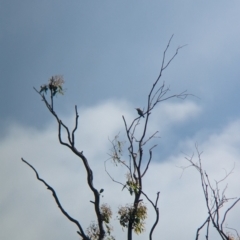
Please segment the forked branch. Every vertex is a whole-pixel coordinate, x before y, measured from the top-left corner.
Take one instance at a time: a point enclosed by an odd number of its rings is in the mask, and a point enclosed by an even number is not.
[[[219,187],[219,183],[225,181],[233,171],[234,167],[232,168],[230,172],[226,172],[226,174],[223,178],[218,181],[215,181],[215,187],[211,182],[208,175],[204,170],[202,166],[201,153],[198,149],[198,147],[196,144],[196,149],[198,158],[198,162],[193,162],[193,154],[191,158],[186,158],[190,164],[189,166],[185,167],[180,167],[184,170],[189,167],[194,167],[198,171],[200,175],[201,183],[207,208],[208,216],[204,223],[197,229],[196,236],[196,240],[198,240],[200,232],[207,223],[207,227],[206,240],[209,236],[209,223],[211,222],[221,238],[221,239],[226,240],[230,240],[229,235],[224,229],[223,225],[226,219],[226,217],[229,212],[240,200],[240,198],[234,201],[234,203],[222,214],[224,218],[220,218],[220,211],[223,206],[229,201],[235,198],[227,198],[225,194],[227,188],[227,184],[221,192]],[[211,196],[211,198],[208,197]]]
[[[78,151],[76,147],[75,146],[75,133],[78,127],[78,122],[79,114],[78,116],[77,106],[75,106],[75,126],[70,135],[70,129],[60,120],[60,119],[56,113],[53,108],[53,97],[54,97],[56,93],[60,92],[61,94],[62,90],[62,85],[63,81],[61,82],[57,82],[59,81],[59,77],[55,76],[50,79],[50,83],[47,85],[42,86],[40,91],[38,91],[34,88],[36,92],[40,95],[46,106],[50,112],[55,118],[57,120],[58,126],[58,137],[60,144],[61,144],[67,147],[82,160],[84,166],[87,174],[87,182],[89,187],[93,193],[94,197],[94,201],[90,201],[94,203],[94,207],[98,223],[99,231],[99,235],[98,239],[101,240],[103,239],[105,235],[105,231],[103,225],[103,220],[100,208],[100,195],[97,189],[94,187],[93,182],[93,173],[91,168],[87,159],[83,154],[83,152]],[[45,96],[45,94],[50,88],[50,95],[51,103],[48,102]],[[62,128],[64,129],[67,135],[67,140],[64,141],[62,138]]]

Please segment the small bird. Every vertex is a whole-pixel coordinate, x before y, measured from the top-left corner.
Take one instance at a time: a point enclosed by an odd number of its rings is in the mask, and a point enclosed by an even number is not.
[[[139,108],[135,108],[140,116],[141,117],[145,118],[144,117],[143,111]]]

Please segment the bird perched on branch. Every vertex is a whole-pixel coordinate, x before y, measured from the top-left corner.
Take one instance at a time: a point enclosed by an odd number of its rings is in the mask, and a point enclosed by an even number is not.
[[[144,117],[143,111],[139,108],[135,108],[140,116],[141,117],[145,118]]]

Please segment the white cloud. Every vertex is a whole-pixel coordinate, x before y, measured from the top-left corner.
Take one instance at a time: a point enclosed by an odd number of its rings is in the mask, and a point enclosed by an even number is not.
[[[48,127],[41,131],[34,129],[25,128],[16,125],[11,127],[7,137],[1,141],[0,149],[2,158],[0,171],[1,189],[0,201],[1,205],[0,224],[4,230],[0,234],[0,239],[13,239],[17,238],[32,239],[78,239],[76,232],[76,227],[63,216],[55,204],[50,192],[36,179],[34,173],[20,160],[21,156],[35,166],[41,176],[51,185],[55,188],[63,205],[71,215],[82,222],[85,229],[92,219],[94,213],[91,209],[92,194],[83,183],[86,179],[86,175],[80,160],[57,142],[57,128],[55,123],[51,123]],[[181,178],[181,170],[175,166],[187,166],[183,153],[176,155],[168,156],[168,160],[163,163],[153,162],[146,176],[144,185],[146,193],[155,200],[157,190],[161,192],[159,201],[160,219],[155,235],[167,239],[189,239],[194,238],[196,230],[205,219],[207,213],[201,188],[199,177],[194,169],[187,169]],[[123,128],[122,115],[128,120],[133,119],[136,115],[135,109],[125,102],[114,101],[101,104],[92,108],[79,110],[79,130],[76,134],[78,149],[83,150],[95,172],[94,179],[96,188],[104,188],[102,202],[110,202],[113,209],[113,214],[117,213],[117,207],[130,199],[127,191],[122,191],[122,186],[114,184],[104,171],[104,161],[108,158],[107,153],[110,147],[108,139],[115,136]],[[230,175],[227,181],[229,185],[227,196],[239,196],[240,168],[239,136],[240,120],[229,124],[217,133],[211,135],[199,142],[199,149],[204,151],[202,157],[203,165],[213,179],[218,179],[224,176],[223,168],[229,171],[235,162],[234,174]],[[183,102],[179,104],[166,104],[153,115],[153,127],[165,128],[171,133],[171,126],[187,122],[191,118],[198,116],[202,112],[198,106],[190,102]],[[116,180],[124,179],[125,171],[123,167],[116,168],[109,163],[109,169],[113,174]],[[189,154],[194,150],[194,140],[183,140],[180,145],[183,151]],[[120,227],[115,227],[116,231],[115,236],[119,239],[123,239],[126,234]],[[229,216],[229,226],[236,223],[237,211],[233,211]],[[151,210],[148,218],[151,224],[155,218]],[[70,118],[65,118],[66,124],[73,123],[74,116]],[[158,117],[162,115],[160,124],[156,124]],[[146,239],[146,232],[138,239]],[[117,221],[115,217],[113,220],[114,226]],[[146,205],[151,209],[150,204]]]
[[[169,128],[171,125],[176,124],[187,122],[201,113],[201,108],[197,105],[195,103],[188,101],[184,101],[186,102],[178,103],[169,103],[167,102],[159,106],[157,110],[157,118],[155,119],[159,119],[161,124],[161,128]]]

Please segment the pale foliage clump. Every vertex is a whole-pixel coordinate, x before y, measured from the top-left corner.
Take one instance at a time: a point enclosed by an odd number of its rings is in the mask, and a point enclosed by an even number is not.
[[[97,224],[93,222],[92,222],[88,228],[87,229],[87,233],[88,237],[92,240],[98,239],[99,235],[99,229]]]
[[[115,239],[112,235],[111,237],[111,233],[113,229],[111,225],[109,223],[112,216],[112,211],[109,205],[105,203],[101,205],[101,212],[102,218],[105,224],[106,230],[107,228],[107,233],[104,239],[107,240],[115,240]],[[95,222],[92,222],[88,228],[87,229],[87,233],[88,237],[92,240],[96,240],[99,239],[99,234],[100,234],[98,226]]]
[[[101,211],[102,217],[104,222],[109,223],[112,216],[112,212],[111,209],[108,204],[104,203],[106,204],[102,204],[101,207]]]
[[[124,141],[120,141],[119,139],[119,135],[120,134],[116,135],[114,139],[111,141],[110,141],[112,145],[112,148],[110,149],[110,153],[108,154],[112,160],[116,165],[116,166],[120,163],[125,165],[125,161],[121,160],[121,159],[123,155],[123,148],[125,143]]]
[[[63,96],[64,92],[64,91],[62,87],[64,83],[64,80],[62,75],[54,75],[56,76],[52,76],[49,80],[49,83],[41,86],[40,93],[45,92],[43,93],[47,93],[48,89],[49,90],[51,91],[51,95],[54,96],[58,93],[62,94]]]
[[[138,181],[137,181],[130,177],[132,176],[129,174],[126,175],[126,176],[128,180],[127,181],[125,187],[124,185],[124,189],[126,186],[131,196],[134,192],[136,195],[139,191],[139,186]]]
[[[240,240],[240,238],[238,234],[238,233],[237,231],[237,236],[236,236],[232,233],[231,232],[227,232],[227,234],[226,234],[228,238],[228,240]]]
[[[127,229],[130,219],[133,218],[133,229],[136,234],[139,234],[145,230],[145,223],[144,221],[147,217],[147,208],[144,203],[140,202],[139,203],[136,209],[135,209],[133,205],[127,205],[123,207],[123,206],[120,207],[118,212],[119,216],[119,220],[122,227],[126,227]]]

